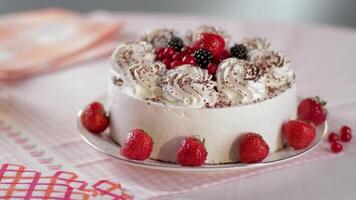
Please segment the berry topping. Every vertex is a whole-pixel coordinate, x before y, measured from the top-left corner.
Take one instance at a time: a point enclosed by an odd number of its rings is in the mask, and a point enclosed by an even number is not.
[[[323,123],[326,119],[327,115],[327,111],[324,107],[326,104],[326,102],[321,100],[319,97],[315,97],[317,98],[307,98],[301,101],[298,107],[298,113],[299,119],[306,121],[309,121],[313,123],[317,126]]]
[[[222,61],[230,56],[228,51],[224,50],[222,53],[213,57],[213,62],[217,64],[221,63]]]
[[[106,115],[102,104],[98,102],[93,102],[85,108],[81,116],[81,122],[86,129],[90,132],[98,134],[102,132],[107,128],[108,124],[108,119]]]
[[[177,153],[177,162],[182,165],[185,166],[201,166],[205,161],[207,156],[207,152],[203,143],[198,138],[191,136],[192,137],[187,137],[183,140]]]
[[[164,49],[163,54],[164,58],[172,58],[173,54],[175,54],[175,50],[173,48],[169,47],[168,47]]]
[[[349,142],[352,138],[352,133],[351,128],[350,128],[347,126],[343,126],[340,130],[340,140],[343,142]]]
[[[186,46],[186,48],[185,46],[182,50],[182,54],[185,55],[190,54],[194,52],[194,49],[191,47]]]
[[[166,58],[162,60],[162,62],[166,67],[168,69],[172,68],[171,67],[171,60],[167,58]]]
[[[239,141],[239,151],[240,161],[244,163],[252,163],[259,162],[266,158],[268,156],[269,152],[269,147],[268,145],[260,135],[255,133],[247,133],[241,137]]]
[[[343,149],[343,148],[342,144],[335,142],[331,144],[331,151],[334,153],[338,153],[342,151]]]
[[[173,69],[183,64],[182,63],[180,60],[173,60],[170,65],[170,68]]]
[[[219,55],[224,51],[225,47],[225,42],[223,38],[220,35],[212,33],[201,33],[198,39],[193,45],[196,48],[202,48],[206,49],[214,55]]]
[[[230,48],[230,52],[232,56],[237,58],[238,59],[246,60],[248,56],[247,57],[248,53],[248,49],[242,44],[235,44],[234,46]]]
[[[328,137],[328,141],[331,143],[337,142],[339,140],[339,136],[335,133],[330,133]]]
[[[209,75],[210,73],[213,77],[215,75],[218,68],[218,65],[214,63],[210,63],[207,68]]]
[[[177,51],[181,51],[184,46],[184,43],[182,39],[178,37],[173,36],[168,43],[168,46],[173,48],[173,49]]]
[[[196,61],[194,57],[190,55],[185,55],[182,59],[182,64],[187,64],[196,65]]]
[[[297,150],[300,149],[306,148],[314,139],[316,135],[316,130],[313,124],[307,122],[296,120],[291,120],[284,124],[283,127],[283,135],[287,142],[289,146]]]
[[[208,50],[204,49],[200,49],[194,52],[194,57],[198,66],[202,68],[207,68],[208,64],[212,61],[213,56]]]
[[[181,60],[184,55],[180,52],[175,52],[177,53],[173,54],[172,59],[173,60]]]
[[[144,160],[149,158],[153,148],[153,143],[152,139],[149,135],[149,134],[144,131],[140,129],[134,129],[133,131],[128,134],[126,139],[123,144],[121,150],[121,154],[126,157],[130,159],[139,160]]]

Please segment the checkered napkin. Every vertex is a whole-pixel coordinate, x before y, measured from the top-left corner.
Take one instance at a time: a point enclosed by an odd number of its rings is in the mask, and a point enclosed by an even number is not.
[[[92,59],[108,55],[113,49],[115,45],[117,36],[123,25],[121,21],[110,19],[106,19],[92,15],[82,15],[69,11],[58,9],[49,9],[45,10],[41,10],[4,16],[0,18],[0,80],[10,80],[26,78],[35,74],[54,70]]]
[[[25,166],[13,164],[3,164],[0,169],[0,199],[60,199],[83,200],[98,198],[99,199],[106,199],[127,200],[131,199],[129,195],[123,192],[120,184],[113,183],[106,180],[102,180],[92,185],[91,185],[84,181],[80,180],[78,176],[75,173],[60,171],[55,172],[52,176],[45,175],[40,172],[27,169]]]

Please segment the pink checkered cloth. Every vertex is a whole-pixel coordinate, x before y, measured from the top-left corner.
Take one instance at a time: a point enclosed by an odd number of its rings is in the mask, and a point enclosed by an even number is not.
[[[0,17],[0,80],[6,81],[17,79],[22,79],[40,73],[51,71],[55,69],[67,67],[77,63],[109,55],[112,51],[116,43],[116,39],[122,28],[123,22],[116,20],[104,20],[92,15],[83,15],[70,11],[59,9],[47,9],[14,14]]]
[[[37,171],[54,171],[58,170],[74,172],[89,182],[95,182],[99,180],[109,180],[115,183],[120,183],[125,190],[129,191],[134,199],[151,199],[163,197],[169,198],[169,195],[200,189],[206,187],[238,180],[251,176],[266,173],[295,165],[348,154],[355,153],[355,140],[345,146],[345,151],[338,155],[330,153],[328,144],[324,143],[316,150],[295,160],[269,167],[252,170],[221,173],[192,174],[158,171],[138,168],[125,165],[114,159],[94,150],[82,140],[76,126],[76,115],[78,110],[88,103],[107,92],[107,83],[109,79],[110,63],[108,59],[104,59],[84,64],[79,67],[74,67],[69,70],[63,70],[38,76],[21,84],[4,87],[3,96],[0,102],[0,114],[4,120],[0,142],[0,153],[0,162],[22,164]],[[350,112],[356,105],[356,93],[350,93],[351,89],[356,88],[356,84],[353,77],[356,72],[356,68],[350,59],[344,59],[352,56],[352,51],[321,51],[331,46],[324,41],[332,42],[334,48],[343,49],[353,49],[356,38],[353,34],[346,32],[302,26],[285,26],[269,24],[256,24],[220,21],[210,19],[182,18],[163,16],[131,15],[123,14],[114,19],[126,20],[128,25],[123,34],[126,40],[132,40],[145,31],[157,27],[172,27],[172,23],[180,31],[206,23],[222,26],[236,38],[251,35],[264,35],[279,49],[283,49],[292,60],[297,73],[297,79],[299,93],[304,96],[311,96],[317,94],[329,101],[328,105],[330,126],[330,130],[338,130],[341,124],[347,124],[355,128],[356,116],[354,112]],[[329,90],[336,85],[348,85],[345,88],[341,87],[336,90]],[[315,74],[318,74],[318,78],[326,82],[315,82]],[[342,71],[335,63],[342,64]],[[328,38],[338,38],[336,42]],[[328,59],[315,59],[315,57]],[[319,70],[322,65],[324,70]]]

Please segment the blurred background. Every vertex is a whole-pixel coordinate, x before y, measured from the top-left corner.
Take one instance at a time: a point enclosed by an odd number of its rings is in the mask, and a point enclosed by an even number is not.
[[[194,15],[225,17],[238,20],[263,21],[291,22],[310,23],[318,23],[335,25],[339,26],[356,27],[356,0],[271,0],[267,1],[255,0],[24,0],[0,0],[0,15],[9,12],[40,8],[45,7],[62,7],[76,10],[84,12],[100,9],[115,11],[146,12],[159,13],[171,13],[183,15],[187,14]]]

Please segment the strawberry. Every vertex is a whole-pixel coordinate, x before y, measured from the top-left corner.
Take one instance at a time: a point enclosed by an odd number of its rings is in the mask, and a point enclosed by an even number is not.
[[[105,112],[102,104],[98,102],[94,102],[92,103],[86,107],[81,115],[81,122],[84,127],[90,132],[97,134],[98,134],[104,131],[108,126],[108,119]]]
[[[319,97],[315,97],[317,98],[307,98],[301,101],[298,107],[298,113],[299,119],[306,121],[309,121],[313,123],[317,126],[323,123],[326,119],[327,115],[327,111],[324,107],[326,104],[326,102],[321,100]]]
[[[297,120],[291,120],[289,121],[283,125],[283,135],[286,140],[288,144],[288,145],[297,150],[305,148],[313,141],[316,135],[316,131],[315,126],[311,123],[303,121]]]
[[[261,135],[254,133],[250,132],[245,134],[240,138],[239,143],[239,148],[240,161],[244,163],[254,163],[259,162],[266,158],[268,156],[269,152],[269,147],[267,143],[266,143]]]
[[[177,162],[183,166],[201,166],[205,161],[207,157],[207,152],[205,147],[203,143],[196,137],[191,136],[185,138],[180,145],[180,147],[177,153]]]
[[[218,55],[214,55],[213,60],[214,63],[217,64],[221,63],[223,60],[229,57],[230,57],[230,55],[228,51],[225,50],[223,51]]]
[[[134,129],[128,134],[126,139],[123,144],[121,150],[121,155],[122,155],[130,159],[139,160],[144,160],[149,158],[151,153],[153,149],[153,141],[149,134],[144,131],[145,130],[138,129]]]
[[[225,42],[223,38],[220,35],[212,33],[201,33],[197,41],[193,44],[193,48],[196,49],[202,48],[206,49],[214,55],[212,56],[217,56],[222,54],[222,53],[225,49]]]

